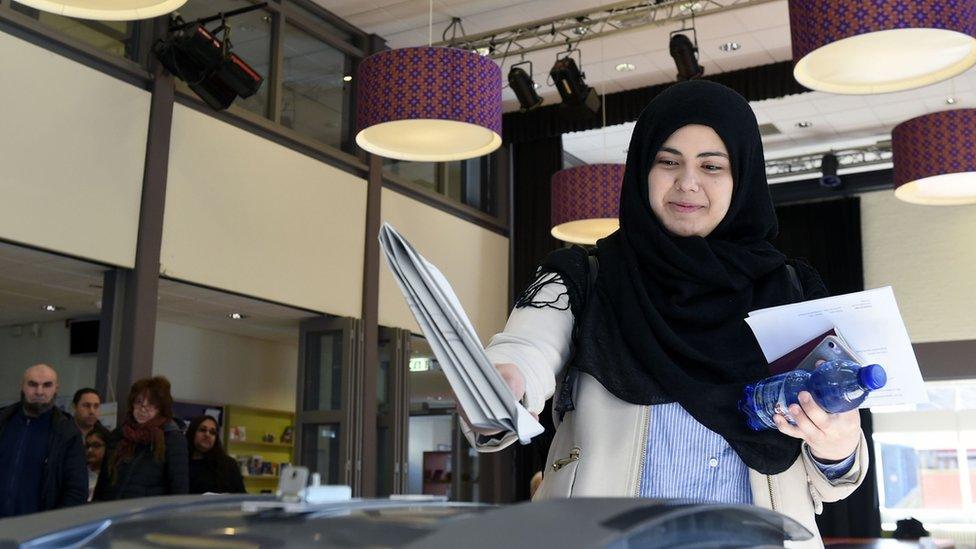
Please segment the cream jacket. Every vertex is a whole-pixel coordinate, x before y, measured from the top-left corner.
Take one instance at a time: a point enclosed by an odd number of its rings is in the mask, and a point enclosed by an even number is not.
[[[574,392],[575,411],[567,413],[558,427],[547,458],[542,483],[533,499],[572,497],[603,497],[638,496],[652,407],[626,403],[611,394],[594,378],[586,374],[579,374]],[[522,401],[531,412],[539,413],[555,389],[557,380],[568,357],[573,318],[571,311],[548,308],[537,309],[529,307],[513,311],[504,331],[492,338],[487,350],[492,363],[511,363],[516,365],[526,379],[526,394]],[[775,475],[765,475],[750,469],[749,476],[754,505],[777,511],[795,519],[815,535],[810,541],[788,543],[787,547],[823,547],[814,517],[821,512],[823,503],[844,499],[859,486],[867,473],[868,457],[866,442],[862,436],[855,460],[849,472],[841,478],[829,481],[814,463],[805,444],[800,456],[788,470]],[[514,433],[487,444],[478,444],[477,437],[464,423],[462,429],[472,446],[483,452],[499,451],[516,441]],[[540,290],[538,300],[566,300],[559,283],[551,283]]]

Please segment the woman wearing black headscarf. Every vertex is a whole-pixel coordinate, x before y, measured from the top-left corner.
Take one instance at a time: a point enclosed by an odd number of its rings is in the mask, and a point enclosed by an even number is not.
[[[552,253],[540,267],[537,280],[521,295],[503,333],[494,336],[486,351],[512,389],[535,414],[554,392],[557,430],[537,497],[598,496],[667,497],[760,505],[792,516],[816,534],[815,514],[823,502],[843,499],[859,485],[867,471],[867,452],[856,411],[830,416],[801,392],[796,426],[777,418],[778,431],[752,432],[735,406],[746,384],[768,376],[767,364],[744,319],[752,310],[826,296],[820,276],[805,263],[787,260],[771,243],[778,227],[767,184],[761,140],[754,114],[745,99],[726,87],[706,81],[691,81],[671,86],[652,101],[637,121],[629,148],[620,204],[620,230],[600,241],[590,253],[577,246]],[[515,437],[491,438],[464,430],[479,451],[493,451],[509,445]],[[809,545],[821,545],[818,535]]]

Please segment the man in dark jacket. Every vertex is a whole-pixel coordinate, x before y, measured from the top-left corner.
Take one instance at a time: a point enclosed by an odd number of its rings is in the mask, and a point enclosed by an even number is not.
[[[81,504],[86,501],[88,480],[84,450],[79,431],[71,417],[53,406],[58,388],[58,374],[48,365],[39,364],[25,370],[21,390],[21,402],[0,410],[0,517],[8,517]]]

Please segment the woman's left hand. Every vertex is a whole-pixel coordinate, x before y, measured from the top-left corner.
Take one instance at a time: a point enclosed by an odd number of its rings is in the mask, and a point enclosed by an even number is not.
[[[855,410],[836,414],[831,414],[822,409],[806,390],[798,394],[799,404],[790,404],[789,411],[796,421],[796,425],[792,425],[780,414],[774,415],[774,421],[781,433],[804,440],[809,446],[814,457],[824,461],[838,461],[846,459],[857,449],[861,436],[859,411]]]

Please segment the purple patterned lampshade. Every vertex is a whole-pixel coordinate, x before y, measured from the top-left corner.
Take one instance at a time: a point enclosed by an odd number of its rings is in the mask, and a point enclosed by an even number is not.
[[[598,240],[614,232],[619,226],[618,218],[620,197],[625,168],[624,164],[593,164],[578,166],[557,171],[551,178],[551,233],[555,238],[567,242],[592,245]]]
[[[789,8],[795,78],[801,84],[814,90],[843,94],[863,94],[884,93],[921,87],[956,76],[976,64],[976,3],[971,0],[789,0]]]
[[[895,193],[898,198],[911,203],[934,205],[954,205],[976,203],[976,109],[959,109],[924,115],[901,123],[893,129],[892,140]]]
[[[403,160],[433,162],[468,159],[488,154],[501,146],[501,70],[493,60],[465,50],[441,47],[411,47],[380,52],[363,59],[358,70],[357,121],[358,133],[355,141],[363,150],[386,157]]]

